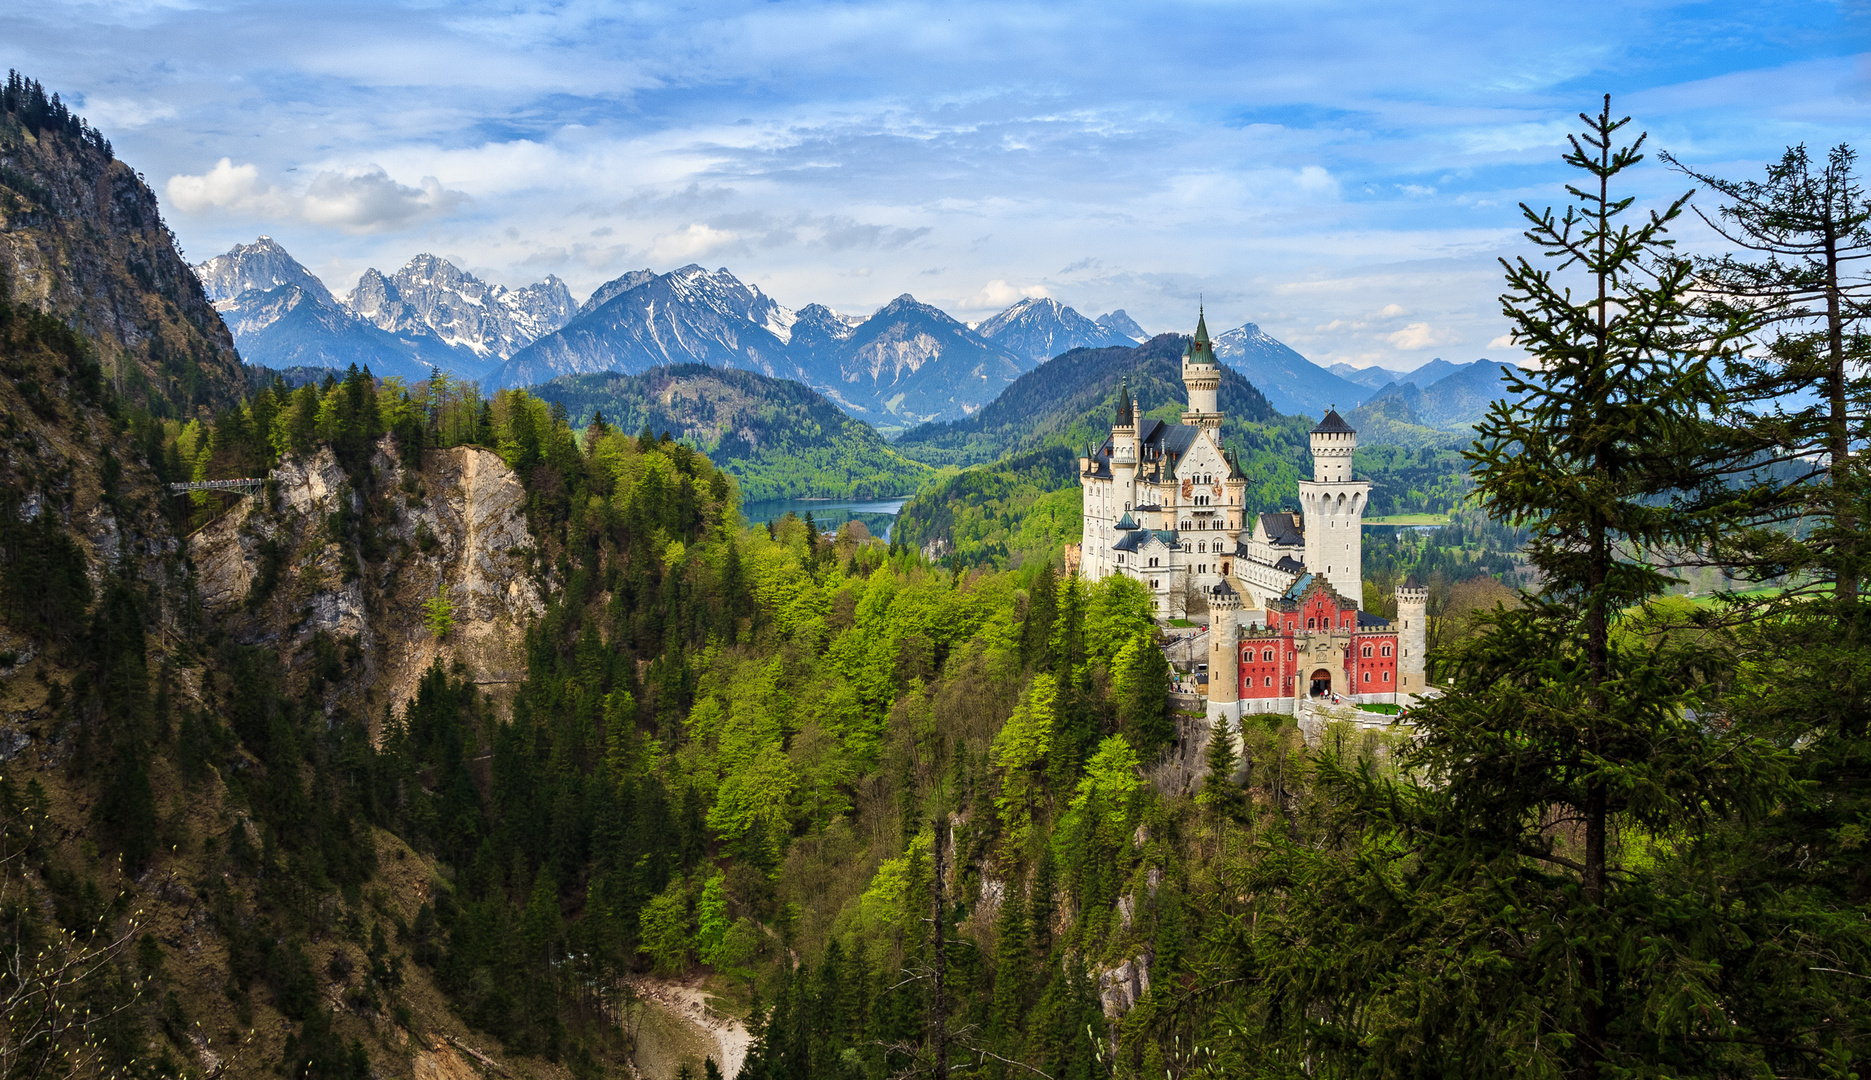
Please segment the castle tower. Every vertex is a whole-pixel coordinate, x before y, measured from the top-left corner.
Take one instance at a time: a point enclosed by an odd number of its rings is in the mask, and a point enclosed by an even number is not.
[[[1182,356],[1182,376],[1187,394],[1188,408],[1182,416],[1182,423],[1186,425],[1219,428],[1223,418],[1218,409],[1218,393],[1220,378],[1220,369],[1205,325],[1205,314],[1199,314],[1195,337]]]
[[[1240,596],[1225,578],[1208,591],[1210,620],[1208,662],[1208,698],[1207,713],[1212,725],[1225,724],[1225,730],[1236,731],[1240,714],[1238,641],[1237,620],[1242,606]]]
[[[1398,689],[1399,703],[1403,703],[1403,695],[1420,696],[1426,687],[1426,609],[1428,592],[1412,574],[1396,591],[1399,627]]]
[[[1330,410],[1310,435],[1311,452],[1314,459],[1314,478],[1298,484],[1304,518],[1305,560],[1307,571],[1328,581],[1334,589],[1362,609],[1361,523],[1368,499],[1370,482],[1352,480],[1352,459],[1357,443],[1355,430],[1334,410]]]
[[[1138,453],[1136,411],[1128,390],[1128,381],[1126,377],[1121,384],[1116,416],[1112,431],[1112,455],[1111,460],[1114,513],[1128,512],[1135,505],[1135,480],[1138,469]]]

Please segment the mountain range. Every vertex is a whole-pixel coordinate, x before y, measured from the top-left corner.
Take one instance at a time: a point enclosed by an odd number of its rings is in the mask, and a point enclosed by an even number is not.
[[[420,380],[438,366],[466,378],[485,378],[517,350],[567,322],[576,311],[571,294],[556,276],[518,291],[487,283],[432,255],[420,255],[388,277],[371,267],[350,295],[339,298],[274,240],[265,235],[194,267],[205,292],[228,325],[245,360],[272,369],[369,367],[375,374]]]
[[[1133,346],[1144,334],[1122,309],[1091,319],[1049,298],[1027,298],[974,328],[905,293],[866,318],[845,315],[817,303],[792,311],[726,270],[689,265],[664,274],[634,269],[602,285],[580,305],[556,277],[515,291],[488,284],[435,255],[421,254],[390,276],[370,268],[348,296],[337,297],[274,240],[264,236],[194,268],[249,362],[270,368],[367,366],[379,374],[418,378],[437,366],[492,387],[533,385],[566,375],[612,372],[631,374],[673,364],[699,363],[797,380],[822,392],[849,414],[890,432],[924,421],[965,417],[1034,365],[1072,347]]]
[[[1150,339],[1121,308],[1092,319],[1050,297],[1027,298],[973,326],[905,293],[863,318],[814,303],[793,311],[730,272],[692,264],[664,273],[633,269],[601,285],[581,305],[556,276],[516,290],[488,283],[433,254],[420,254],[390,275],[369,268],[349,295],[337,296],[272,238],[263,236],[193,268],[248,362],[273,369],[369,367],[374,373],[420,380],[438,366],[490,388],[537,385],[566,375],[635,374],[680,363],[738,369],[803,383],[888,436],[925,424],[962,421],[982,410],[1036,366],[1075,350],[1129,349]],[[1409,372],[1381,368],[1321,367],[1249,322],[1216,337],[1216,354],[1277,414],[1318,417],[1334,406],[1345,412],[1378,402],[1364,413],[1398,439],[1417,442],[1475,421],[1492,398],[1494,365],[1482,360],[1485,376],[1439,358]],[[1468,376],[1436,392],[1430,388],[1466,370]]]
[[[1493,401],[1511,396],[1502,378],[1502,364],[1484,359],[1460,366],[1438,359],[1381,387],[1348,416],[1352,423],[1386,441],[1402,445],[1433,440],[1422,434],[1393,430],[1396,425],[1466,438],[1465,429],[1485,416]]]

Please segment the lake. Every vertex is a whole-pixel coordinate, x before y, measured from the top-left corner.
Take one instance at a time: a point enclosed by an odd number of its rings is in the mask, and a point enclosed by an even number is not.
[[[877,500],[825,499],[778,499],[747,503],[742,506],[743,517],[751,525],[761,525],[780,519],[789,511],[802,518],[810,512],[821,531],[832,531],[853,519],[862,521],[874,536],[888,540],[898,514],[908,497]]]

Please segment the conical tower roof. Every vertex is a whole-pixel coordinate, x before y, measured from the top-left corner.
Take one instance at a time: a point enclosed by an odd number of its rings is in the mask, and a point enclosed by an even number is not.
[[[1132,422],[1132,406],[1128,388],[1128,380],[1127,376],[1121,380],[1119,397],[1117,406],[1116,421],[1117,426],[1130,426]]]
[[[1212,365],[1217,363],[1209,333],[1206,327],[1205,314],[1199,308],[1198,323],[1192,342],[1186,354],[1190,363]]]

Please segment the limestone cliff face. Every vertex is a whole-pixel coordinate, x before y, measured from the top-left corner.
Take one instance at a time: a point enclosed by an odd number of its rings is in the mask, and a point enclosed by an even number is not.
[[[412,696],[423,672],[436,660],[466,665],[473,679],[493,690],[523,677],[523,627],[545,609],[539,582],[534,577],[521,482],[494,452],[469,446],[429,452],[420,470],[404,471],[386,439],[373,459],[374,495],[358,493],[329,450],[282,462],[268,491],[190,537],[189,550],[202,603],[240,643],[275,647],[301,677],[316,668],[318,651],[339,651],[345,671],[328,692],[329,703],[363,707],[377,721],[386,703],[398,708]],[[444,587],[453,606],[454,628],[440,641],[427,629],[424,604]],[[380,560],[370,563],[342,525],[347,515],[363,519],[365,529],[376,529]]]

